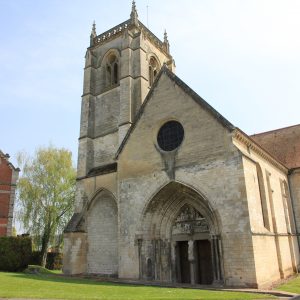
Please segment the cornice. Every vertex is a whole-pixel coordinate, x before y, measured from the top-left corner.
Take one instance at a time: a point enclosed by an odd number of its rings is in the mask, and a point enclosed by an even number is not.
[[[233,132],[233,138],[242,143],[249,149],[250,149],[257,154],[278,168],[285,173],[287,173],[289,169],[283,164],[275,158],[267,151],[265,150],[258,144],[247,135],[238,128],[235,128]]]

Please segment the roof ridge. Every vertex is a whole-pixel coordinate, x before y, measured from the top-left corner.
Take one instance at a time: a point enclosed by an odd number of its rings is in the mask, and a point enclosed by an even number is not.
[[[276,129],[266,131],[259,133],[257,133],[249,135],[250,136],[256,136],[265,134],[279,131],[287,129],[294,127],[300,126],[300,124],[294,124],[296,125],[292,125]]]

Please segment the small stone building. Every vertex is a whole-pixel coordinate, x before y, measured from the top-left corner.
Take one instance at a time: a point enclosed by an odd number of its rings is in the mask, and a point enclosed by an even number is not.
[[[12,236],[12,228],[13,214],[15,198],[16,182],[18,178],[20,169],[19,168],[15,168],[11,162],[9,162],[9,155],[3,153],[0,149],[0,236]]]
[[[129,279],[156,281],[164,283],[175,282],[195,284],[224,284],[230,286],[264,287],[296,273],[299,265],[299,247],[297,237],[300,221],[300,206],[299,146],[289,157],[298,157],[292,166],[264,144],[265,139],[258,136],[250,137],[227,120],[175,75],[175,64],[170,52],[166,32],[162,42],[140,22],[133,2],[130,19],[97,36],[94,24],[86,54],[79,143],[77,189],[75,212],[65,231],[64,248],[64,273],[69,274],[88,273]],[[299,145],[299,125],[297,131],[297,141]]]

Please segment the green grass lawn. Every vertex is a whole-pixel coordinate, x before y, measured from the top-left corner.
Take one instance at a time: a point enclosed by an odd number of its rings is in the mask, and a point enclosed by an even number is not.
[[[44,274],[62,274],[62,271],[60,270],[50,270],[44,267],[37,265],[29,265],[27,269],[23,271],[25,272],[23,273],[32,274],[37,274],[35,273]]]
[[[9,298],[36,298],[59,299],[149,299],[203,299],[207,300],[214,299],[218,300],[227,299],[239,299],[243,300],[250,299],[268,299],[273,297],[266,295],[253,294],[247,293],[214,291],[190,289],[135,286],[130,285],[99,282],[89,279],[65,278],[59,275],[41,274],[36,275],[21,273],[10,273],[0,272],[0,297]]]
[[[286,291],[289,292],[293,293],[300,294],[300,276],[299,276],[294,279],[288,281],[290,282],[288,282],[276,288],[278,290]]]

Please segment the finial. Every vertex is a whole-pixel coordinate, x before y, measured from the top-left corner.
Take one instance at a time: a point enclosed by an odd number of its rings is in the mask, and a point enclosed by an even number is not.
[[[164,42],[167,43],[168,42],[168,38],[167,33],[165,28],[164,33]]]
[[[138,14],[136,8],[135,0],[132,1],[132,6],[131,15],[130,13],[131,22],[136,25],[138,25]]]
[[[97,36],[96,31],[96,24],[94,19],[92,27],[92,31],[91,33],[95,38]]]
[[[93,22],[92,29],[90,37],[90,46],[93,46],[94,44],[94,38],[97,37],[96,28],[96,24],[94,20]]]
[[[169,53],[169,46],[170,48],[169,43],[167,33],[165,28],[164,35],[164,45],[167,53]]]

